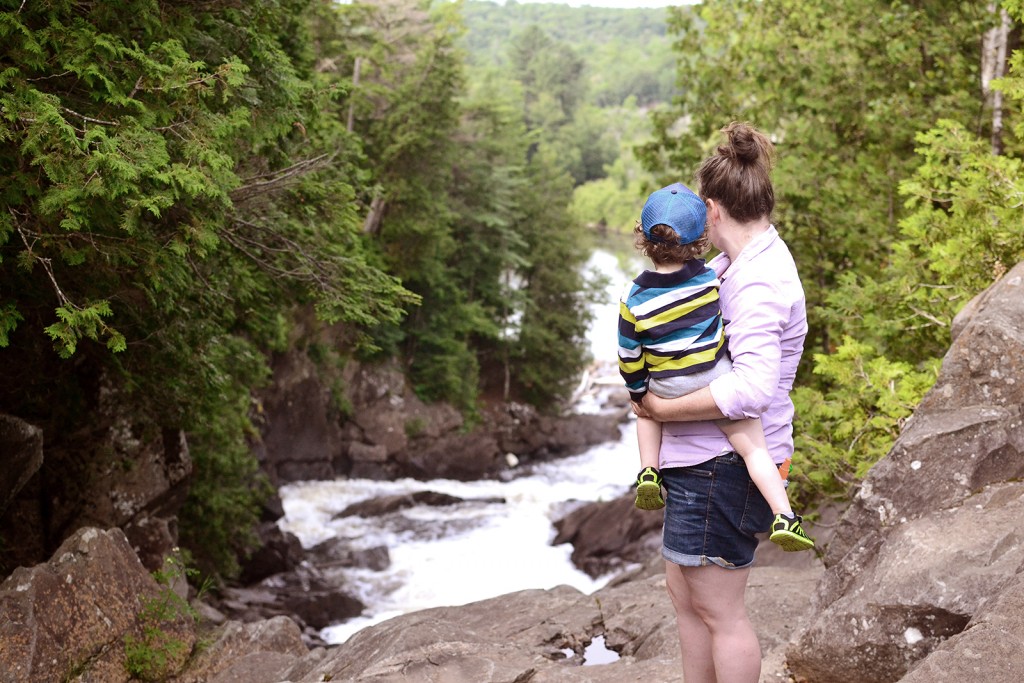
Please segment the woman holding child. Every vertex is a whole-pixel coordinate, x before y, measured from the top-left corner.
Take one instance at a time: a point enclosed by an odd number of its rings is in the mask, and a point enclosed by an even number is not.
[[[757,683],[762,659],[757,637],[745,611],[744,592],[758,539],[754,534],[768,531],[788,551],[812,547],[796,517],[773,513],[789,509],[784,495],[770,506],[752,479],[754,459],[746,464],[722,429],[723,420],[759,420],[763,441],[751,447],[768,451],[768,470],[778,467],[784,480],[794,448],[792,436],[793,404],[789,398],[807,329],[804,295],[793,258],[771,222],[775,198],[770,176],[774,147],[764,135],[748,125],[734,122],[723,130],[726,139],[697,171],[698,194],[706,210],[707,238],[722,252],[708,264],[720,280],[719,299],[731,368],[718,374],[708,385],[675,398],[664,398],[652,387],[634,407],[639,417],[662,423],[655,476],[666,492],[663,551],[668,589],[676,615],[686,683]],[[758,481],[767,492],[769,482]]]

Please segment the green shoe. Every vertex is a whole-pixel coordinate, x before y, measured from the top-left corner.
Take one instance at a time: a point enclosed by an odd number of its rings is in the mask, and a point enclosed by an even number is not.
[[[775,516],[770,537],[771,541],[779,545],[783,550],[791,552],[812,549],[815,542],[805,534],[802,525],[802,519],[798,514],[788,517],[780,513]]]
[[[635,484],[636,490],[635,506],[640,509],[647,510],[657,510],[663,508],[665,504],[661,491],[662,477],[656,468],[647,467],[638,474]]]

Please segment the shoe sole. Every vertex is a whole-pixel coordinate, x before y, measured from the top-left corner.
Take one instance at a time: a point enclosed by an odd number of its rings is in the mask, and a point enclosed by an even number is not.
[[[661,495],[661,487],[651,482],[647,482],[638,484],[636,494],[635,507],[645,510],[655,510],[663,508],[665,505]]]
[[[793,552],[812,549],[815,546],[813,540],[799,535],[789,531],[778,531],[772,533],[769,539],[781,547],[784,551]]]

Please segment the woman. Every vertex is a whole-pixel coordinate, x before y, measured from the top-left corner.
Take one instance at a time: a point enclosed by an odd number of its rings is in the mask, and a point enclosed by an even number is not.
[[[753,534],[768,531],[773,522],[770,509],[750,479],[743,462],[714,421],[760,417],[772,460],[786,473],[793,450],[792,431],[793,406],[789,397],[807,330],[804,295],[792,256],[770,221],[775,199],[770,177],[774,151],[770,140],[747,124],[734,123],[722,130],[727,139],[701,166],[697,174],[700,197],[705,200],[710,240],[722,253],[709,263],[721,279],[720,300],[733,367],[730,373],[713,381],[708,387],[679,398],[665,399],[648,393],[641,405],[633,404],[637,414],[664,422],[660,463],[667,494],[663,551],[668,589],[676,614],[686,683],[757,683],[760,674],[761,656],[758,640],[745,611],[744,592],[758,538]]]

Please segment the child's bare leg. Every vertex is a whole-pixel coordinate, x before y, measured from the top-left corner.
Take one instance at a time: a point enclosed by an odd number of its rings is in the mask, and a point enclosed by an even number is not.
[[[637,417],[637,435],[641,466],[641,469],[649,467],[657,469],[659,465],[659,461],[662,435],[662,427],[661,423],[649,418]]]
[[[662,480],[658,469],[662,436],[662,424],[648,418],[638,417],[637,424],[637,433],[641,464],[641,470],[637,477],[635,506],[640,509],[649,510],[655,510],[663,508],[665,504],[663,499],[661,486]]]
[[[744,420],[720,420],[716,423],[726,435],[734,449],[744,459],[749,475],[771,508],[773,514],[793,514],[783,481],[776,466],[768,452],[760,419],[746,419]]]

